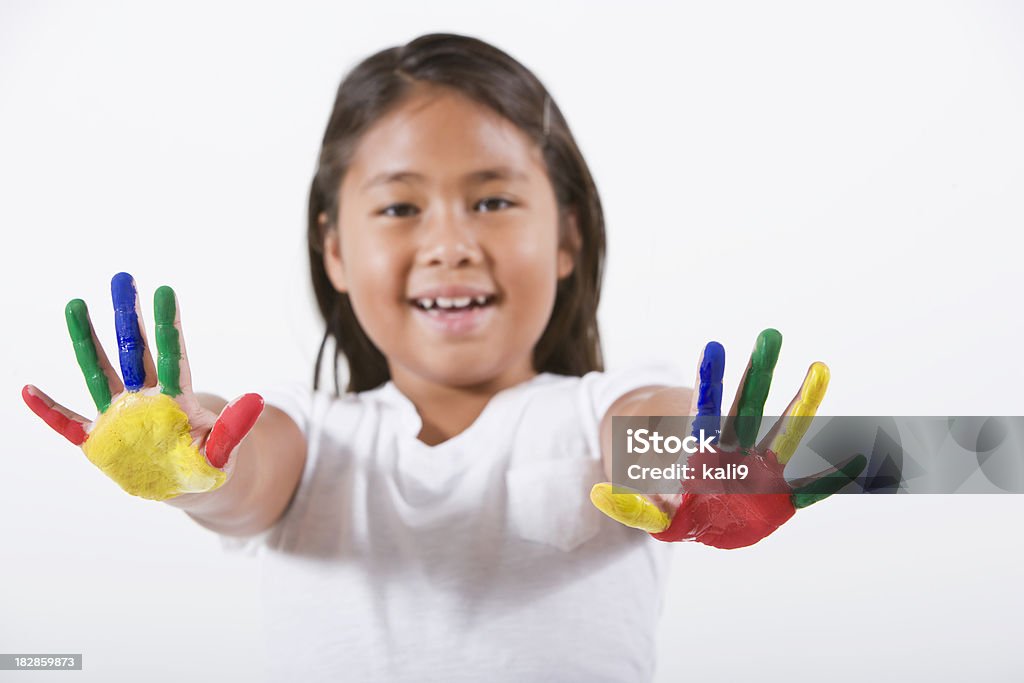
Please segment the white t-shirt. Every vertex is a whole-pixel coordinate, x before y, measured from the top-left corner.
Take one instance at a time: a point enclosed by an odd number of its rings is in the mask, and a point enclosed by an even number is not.
[[[472,426],[444,443],[431,447],[416,439],[422,424],[414,405],[391,382],[371,391],[337,397],[298,386],[265,393],[265,400],[286,412],[307,436],[308,454],[302,479],[285,514],[270,531],[245,539],[221,536],[223,547],[260,556],[264,588],[268,661],[272,681],[522,681],[644,681],[653,676],[656,628],[672,547],[606,518],[588,501],[591,485],[604,480],[599,445],[599,422],[614,401],[632,389],[650,385],[681,385],[681,374],[671,365],[647,365],[622,371],[574,377],[545,373],[495,395]]]

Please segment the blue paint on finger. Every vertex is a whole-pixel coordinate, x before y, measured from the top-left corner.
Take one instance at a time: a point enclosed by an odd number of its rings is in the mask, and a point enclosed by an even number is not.
[[[145,342],[141,334],[136,307],[136,291],[133,279],[130,274],[122,272],[114,276],[111,282],[111,291],[114,309],[114,318],[120,364],[125,387],[130,391],[138,391],[145,384],[145,373],[144,360]]]
[[[692,425],[692,435],[699,438],[701,430],[706,434],[714,434],[713,442],[717,443],[721,429],[721,413],[725,357],[724,347],[716,341],[711,341],[705,347],[699,370],[699,384],[697,388],[697,412]]]

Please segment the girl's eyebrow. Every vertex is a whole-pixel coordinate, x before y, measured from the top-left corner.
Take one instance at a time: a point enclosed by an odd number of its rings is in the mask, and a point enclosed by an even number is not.
[[[520,170],[505,166],[500,166],[471,172],[465,175],[463,179],[464,184],[480,184],[492,180],[516,180],[525,182],[529,179],[526,174]],[[411,171],[398,171],[394,172],[386,172],[376,175],[362,186],[363,191],[377,185],[388,184],[394,182],[407,182],[414,183],[424,180],[424,175]]]

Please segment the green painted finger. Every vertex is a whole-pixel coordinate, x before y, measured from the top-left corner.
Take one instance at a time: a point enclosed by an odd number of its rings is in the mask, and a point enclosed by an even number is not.
[[[867,463],[867,458],[859,454],[831,473],[815,478],[806,484],[793,489],[791,498],[795,508],[800,509],[820,501],[835,493],[852,481],[863,471]]]
[[[781,346],[782,336],[777,330],[770,328],[762,331],[756,341],[754,351],[751,358],[751,366],[746,375],[735,421],[735,431],[741,448],[748,449],[754,445],[760,427],[764,409]]]
[[[180,386],[180,366],[182,355],[179,331],[175,324],[176,314],[176,300],[172,287],[162,286],[154,293],[155,325],[155,335],[158,354],[157,361],[157,371],[161,392],[172,397],[182,394]]]
[[[111,390],[106,376],[100,363],[85,302],[80,299],[74,299],[68,303],[65,309],[65,315],[77,362],[83,373],[89,391],[99,412],[105,412],[111,403]]]

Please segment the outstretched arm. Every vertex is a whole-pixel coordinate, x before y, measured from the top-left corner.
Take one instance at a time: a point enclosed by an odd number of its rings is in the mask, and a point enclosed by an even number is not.
[[[272,406],[267,406],[234,455],[236,461],[232,477],[221,487],[211,492],[182,494],[164,502],[184,510],[200,525],[224,535],[246,536],[258,533],[272,526],[285,510],[299,482],[305,462],[306,439],[297,426],[284,412]],[[210,394],[197,394],[200,404],[212,412],[219,413],[227,403],[224,399]]]
[[[688,387],[648,386],[631,391],[615,401],[603,417],[600,426],[600,439],[603,467],[608,480],[613,479],[612,458],[612,417],[647,416],[665,416],[688,415],[694,390]]]

